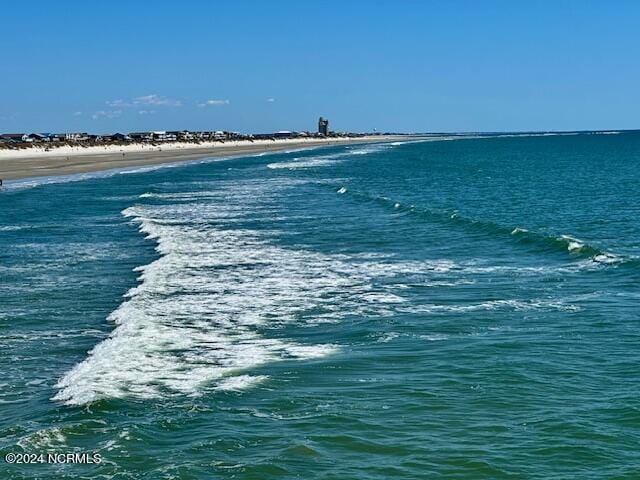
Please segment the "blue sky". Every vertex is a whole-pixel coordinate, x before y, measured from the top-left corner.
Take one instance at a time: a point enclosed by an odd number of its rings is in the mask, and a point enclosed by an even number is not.
[[[0,42],[4,54],[0,67],[0,131],[127,131],[149,129],[226,129],[246,132],[315,129],[318,115],[328,116],[335,130],[456,131],[640,128],[640,1],[539,1],[535,2],[461,1],[240,1],[33,1],[3,3],[0,21]]]

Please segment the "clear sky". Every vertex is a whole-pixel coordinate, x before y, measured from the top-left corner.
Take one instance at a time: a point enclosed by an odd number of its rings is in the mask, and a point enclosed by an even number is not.
[[[0,18],[0,42],[3,54],[0,64],[0,131],[128,131],[148,129],[225,129],[246,132],[315,129],[318,115],[328,116],[332,129],[356,131],[482,131],[640,128],[640,1],[439,1],[194,1],[31,1],[2,3]]]

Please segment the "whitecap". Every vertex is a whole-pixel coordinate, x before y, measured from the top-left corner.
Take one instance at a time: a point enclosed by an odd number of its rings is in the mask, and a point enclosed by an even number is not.
[[[560,235],[560,239],[566,242],[567,246],[567,250],[570,252],[578,252],[584,248],[585,244],[580,240],[574,237],[567,235]]]
[[[397,332],[390,332],[385,334],[377,340],[377,342],[382,343],[387,343],[401,336],[401,334]]]
[[[266,381],[270,377],[263,375],[256,376],[246,375],[239,375],[226,378],[219,382],[219,383],[214,389],[224,391],[243,391]]]
[[[420,338],[429,341],[441,341],[449,339],[449,336],[444,334],[429,334],[427,335],[420,335],[419,339]]]
[[[54,427],[39,430],[23,437],[17,442],[18,446],[27,451],[38,451],[47,450],[64,447],[66,443],[66,436],[61,427]]]

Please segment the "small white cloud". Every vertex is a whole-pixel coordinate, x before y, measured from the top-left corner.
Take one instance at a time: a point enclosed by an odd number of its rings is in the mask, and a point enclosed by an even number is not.
[[[126,101],[122,99],[116,99],[118,100],[109,101],[105,102],[107,106],[112,107],[119,107],[124,108],[132,106],[131,103]]]
[[[83,115],[83,112],[79,111],[77,111],[73,113],[73,116],[79,116]]]
[[[92,119],[96,120],[102,118],[110,118],[108,119],[116,118],[120,116],[121,116],[122,112],[121,110],[101,110],[94,112],[92,115]]]
[[[130,100],[118,99],[105,102],[107,106],[114,108],[127,108],[145,105],[175,107],[179,107],[183,105],[181,100],[167,98],[156,94],[152,94],[143,96],[137,97]]]
[[[275,98],[268,98],[266,101],[270,103],[271,103],[275,102]]]
[[[182,106],[182,102],[179,100],[171,99],[157,95],[152,94],[144,96],[137,97],[133,100],[133,104],[138,105],[152,105],[165,106],[178,107]]]
[[[217,106],[226,105],[230,103],[229,100],[225,99],[226,100],[218,99],[210,99],[198,104],[199,107],[213,106]]]
[[[154,110],[139,110],[137,113],[140,115],[152,115],[156,113],[156,111]]]

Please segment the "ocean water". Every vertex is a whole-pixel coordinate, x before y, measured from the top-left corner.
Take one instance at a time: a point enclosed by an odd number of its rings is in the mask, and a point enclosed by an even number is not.
[[[640,133],[620,133],[466,139],[343,146],[83,176],[8,183],[0,198],[0,453],[100,453],[103,463],[12,465],[0,460],[0,478],[15,479],[346,479],[432,478],[488,479],[640,478],[640,206]]]

